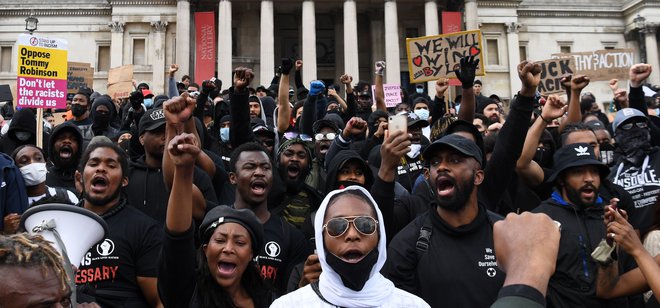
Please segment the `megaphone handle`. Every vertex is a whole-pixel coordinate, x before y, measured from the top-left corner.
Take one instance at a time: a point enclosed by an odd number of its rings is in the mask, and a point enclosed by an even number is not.
[[[73,271],[72,265],[69,259],[66,247],[59,234],[57,230],[55,225],[55,221],[51,219],[47,224],[50,228],[43,228],[53,232],[53,233],[58,245],[60,246],[62,252],[63,262],[64,268],[66,273],[69,278],[69,285],[71,289],[71,294],[70,299],[73,307],[77,306],[77,302],[75,278]]]

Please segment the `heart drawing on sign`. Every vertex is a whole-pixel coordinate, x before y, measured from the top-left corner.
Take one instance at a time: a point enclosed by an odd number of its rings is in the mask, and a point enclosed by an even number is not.
[[[420,55],[418,56],[413,58],[412,60],[414,65],[418,67],[420,67],[422,63],[422,56]]]
[[[480,50],[480,49],[475,46],[471,46],[469,50],[469,55],[474,56],[479,55],[481,51]]]

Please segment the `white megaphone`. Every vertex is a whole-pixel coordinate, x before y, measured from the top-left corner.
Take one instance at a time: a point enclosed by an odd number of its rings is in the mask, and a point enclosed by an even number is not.
[[[33,235],[40,235],[50,242],[63,257],[68,259],[71,265],[78,267],[85,253],[94,245],[105,238],[108,229],[105,221],[98,215],[86,209],[71,205],[50,203],[36,206],[30,208],[23,213],[21,217],[21,226],[29,233]]]

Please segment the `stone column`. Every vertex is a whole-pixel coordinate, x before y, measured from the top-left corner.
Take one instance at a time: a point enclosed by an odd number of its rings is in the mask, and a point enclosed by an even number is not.
[[[344,71],[348,74],[352,76],[354,81],[360,80],[359,73],[359,63],[358,42],[357,19],[357,15],[356,2],[353,0],[346,0],[343,7],[344,11],[343,19],[344,55],[344,61],[345,65]]]
[[[435,0],[430,0],[425,3],[425,32],[425,36],[435,35],[439,34],[439,28],[438,9],[437,4]],[[435,91],[435,82],[430,80],[427,84],[427,94],[433,98]]]
[[[125,22],[113,21],[108,24],[111,29],[111,52],[110,67],[112,68],[124,65],[123,64],[123,38]]]
[[[466,30],[474,30],[478,29],[477,12],[477,0],[465,0],[465,13],[464,17],[466,25]]]
[[[190,31],[190,4],[188,0],[177,0],[176,31],[176,44],[175,48],[176,54],[175,63],[179,65],[179,69],[175,75],[176,80],[180,80],[183,75],[187,75],[191,76],[193,75],[190,69],[190,52],[191,48]]]
[[[317,70],[316,39],[315,16],[315,6],[314,1],[304,0],[302,6],[302,38],[301,42],[302,46],[302,53],[303,67],[302,76],[303,84],[307,87],[309,87],[310,82],[317,79]]]
[[[385,39],[385,49],[387,66],[384,83],[400,84],[400,51],[399,42],[398,25],[397,4],[395,0],[387,0],[384,4]]]
[[[653,69],[654,69],[652,73],[649,77],[648,82],[655,85],[660,84],[660,56],[658,50],[658,44],[656,36],[659,24],[650,23],[646,25],[644,30],[647,60],[648,64],[652,65]]]
[[[153,54],[152,71],[152,82],[150,86],[153,92],[158,94],[165,93],[165,43],[165,33],[167,29],[168,21],[153,21],[150,23],[153,28],[153,49],[152,56]]]
[[[520,62],[519,41],[519,37],[518,33],[520,28],[522,25],[516,22],[506,23],[507,31],[508,61],[509,63],[509,74],[510,90],[511,96],[518,92],[521,88],[522,84],[518,76],[517,70],[517,66]]]
[[[268,87],[274,75],[274,69],[275,65],[274,58],[274,28],[273,5],[273,1],[269,0],[261,0],[260,37],[260,84]]]
[[[232,49],[232,9],[231,2],[227,0],[221,0],[219,3],[219,14],[218,37],[218,77],[223,83],[223,87],[227,88],[231,86],[233,81],[232,78],[232,62],[233,58]]]

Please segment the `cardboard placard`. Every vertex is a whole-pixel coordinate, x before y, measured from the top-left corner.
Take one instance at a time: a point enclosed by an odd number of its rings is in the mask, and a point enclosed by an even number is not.
[[[18,45],[17,60],[18,64],[17,79],[17,107],[40,108],[65,108],[66,104],[67,82],[67,64],[68,44],[65,40],[40,37],[22,33],[18,38]]]
[[[542,69],[541,74],[541,80],[537,90],[543,95],[546,95],[564,92],[565,90],[561,84],[560,79],[563,74],[572,74],[576,71],[574,63],[572,58],[562,58],[560,59],[552,59],[538,62],[541,66]]]
[[[469,55],[478,57],[480,62],[477,68],[476,75],[481,76],[485,75],[482,42],[482,35],[480,30],[466,31],[439,35],[414,38],[406,38],[406,45],[410,78],[410,83],[418,83],[436,80],[441,77],[451,78],[455,78],[454,69],[458,67],[460,59]]]
[[[621,79],[627,79],[629,75],[629,70],[635,62],[634,57],[634,49],[612,49],[610,50],[600,50],[589,52],[579,52],[567,54],[553,54],[552,56],[558,58],[563,58],[572,57],[574,61],[577,74],[587,75],[591,81],[608,81],[614,78]]]
[[[383,84],[384,96],[385,103],[387,108],[391,108],[402,102],[400,91],[400,86],[397,84]],[[375,97],[375,85],[372,85],[372,97],[376,98]]]
[[[59,125],[65,122],[66,122],[66,120],[67,112],[59,112],[55,113],[52,113],[52,114],[54,118],[55,126]]]
[[[132,82],[133,76],[133,64],[129,65],[126,65],[114,68],[111,68],[108,74],[108,85],[107,92],[109,96],[113,99],[121,98],[125,98],[129,97],[131,92],[134,90]]]
[[[91,89],[93,86],[93,75],[94,71],[90,63],[72,62],[68,62],[67,83],[67,93],[76,93],[81,87],[86,87]]]

